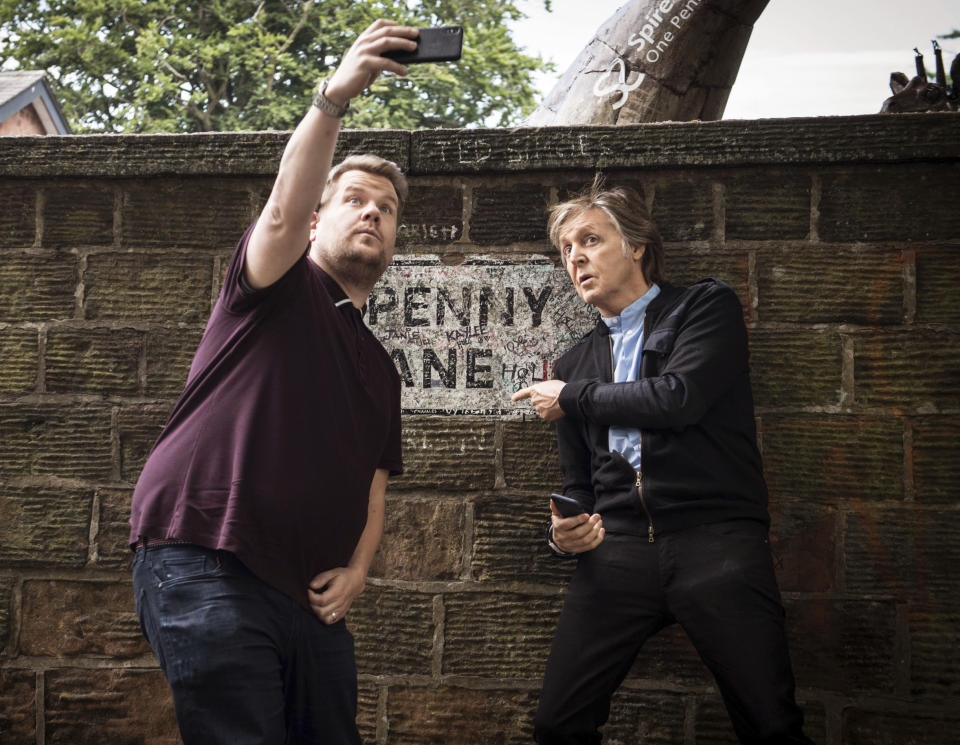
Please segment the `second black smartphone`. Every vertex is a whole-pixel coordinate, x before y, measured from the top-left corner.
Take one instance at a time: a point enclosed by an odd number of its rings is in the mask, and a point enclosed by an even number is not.
[[[586,511],[578,500],[561,494],[554,493],[549,496],[563,517],[570,517],[585,513]]]
[[[419,29],[418,45],[416,49],[410,52],[398,50],[387,52],[382,55],[405,65],[420,63],[454,61],[459,60],[462,54],[463,30],[462,26],[451,26],[447,27],[431,27]]]

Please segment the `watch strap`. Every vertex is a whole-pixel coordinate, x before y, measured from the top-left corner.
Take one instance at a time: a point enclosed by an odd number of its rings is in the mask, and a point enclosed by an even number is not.
[[[322,112],[332,117],[340,119],[346,114],[349,109],[349,102],[345,105],[341,106],[328,99],[325,95],[325,91],[329,81],[324,79],[320,84],[313,98],[312,104]]]

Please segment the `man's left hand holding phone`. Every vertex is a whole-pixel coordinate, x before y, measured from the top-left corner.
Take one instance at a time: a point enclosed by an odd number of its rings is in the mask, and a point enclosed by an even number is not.
[[[551,503],[552,541],[564,553],[583,553],[597,547],[603,540],[605,533],[600,514],[589,515],[576,499],[557,494],[551,494]]]

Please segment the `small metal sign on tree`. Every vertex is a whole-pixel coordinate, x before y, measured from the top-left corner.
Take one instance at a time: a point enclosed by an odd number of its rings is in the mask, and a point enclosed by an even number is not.
[[[769,0],[631,0],[603,23],[538,109],[523,124],[527,126],[571,125],[618,125],[663,121],[716,120],[721,118],[754,25]]]

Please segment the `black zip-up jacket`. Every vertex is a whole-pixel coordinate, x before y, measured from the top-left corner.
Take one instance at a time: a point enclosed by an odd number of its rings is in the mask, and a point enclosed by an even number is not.
[[[566,415],[557,422],[559,454],[564,477],[563,492],[580,500],[588,512],[600,512],[606,531],[650,537],[699,524],[746,518],[769,523],[766,487],[756,435],[748,359],[748,343],[741,305],[732,288],[719,281],[707,278],[684,289],[666,284],[645,311],[643,347],[638,381],[612,384],[612,348],[608,327],[602,322],[556,362],[555,377],[566,382],[558,401]],[[611,453],[608,446],[609,425],[635,426],[641,430],[641,476],[620,453]]]

